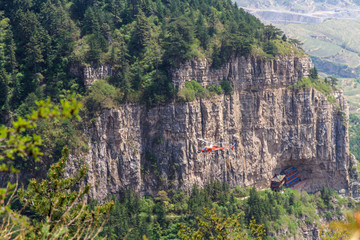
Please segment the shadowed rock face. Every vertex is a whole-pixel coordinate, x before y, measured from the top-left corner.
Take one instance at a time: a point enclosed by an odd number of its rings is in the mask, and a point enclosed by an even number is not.
[[[346,117],[349,112],[341,92],[335,94],[338,107],[330,102],[319,92],[311,89],[291,90],[288,86],[308,75],[312,64],[309,58],[286,57],[268,61],[252,57],[246,59],[242,57],[232,59],[220,69],[213,70],[206,61],[188,62],[172,73],[173,85],[182,87],[185,81],[196,80],[205,86],[225,80],[232,81],[235,92],[230,96],[215,96],[186,103],[172,102],[149,109],[139,104],[125,104],[116,109],[104,110],[92,128],[88,130],[90,151],[79,158],[84,158],[89,167],[87,182],[93,186],[91,196],[101,201],[110,193],[118,193],[123,187],[133,189],[143,194],[153,194],[162,189],[189,189],[195,184],[203,186],[213,179],[227,182],[231,185],[252,186],[259,188],[269,187],[271,177],[285,167],[294,166],[308,180],[303,189],[309,191],[317,191],[324,185],[336,189],[348,189],[348,170],[349,155]],[[212,141],[232,142],[236,144],[234,151],[223,151],[207,154],[197,152],[203,145],[195,139],[202,138]],[[70,171],[77,163],[74,156],[68,167]]]

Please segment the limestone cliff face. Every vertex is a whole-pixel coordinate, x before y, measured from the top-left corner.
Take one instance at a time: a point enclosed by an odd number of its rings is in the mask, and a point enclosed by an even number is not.
[[[103,79],[112,74],[112,70],[110,65],[100,65],[96,67],[88,66],[84,66],[80,64],[76,63],[75,63],[71,66],[70,71],[71,73],[80,78],[83,79],[85,87],[87,90],[92,84],[92,83],[99,79]]]
[[[295,166],[308,181],[304,186],[304,190],[315,191],[325,186],[344,191],[349,191],[349,179],[348,168],[349,160],[347,118],[348,113],[347,105],[340,91],[335,94],[337,104],[330,103],[320,92],[311,89],[291,90],[288,86],[308,75],[312,64],[310,58],[284,57],[269,61],[253,57],[245,58],[234,58],[220,69],[212,69],[206,61],[188,62],[173,72],[173,84],[179,87],[183,86],[185,81],[194,79],[205,85],[226,80],[233,82],[234,92],[231,96],[216,95],[208,99],[201,99],[191,102],[172,102],[149,109],[139,104],[125,104],[116,109],[104,110],[92,128],[88,130],[90,151],[82,156],[89,166],[87,182],[93,186],[91,196],[101,201],[110,193],[116,193],[124,187],[133,189],[143,194],[153,194],[162,189],[174,188],[189,189],[195,184],[202,186],[215,179],[227,182],[231,185],[252,186],[259,188],[269,187],[272,176],[287,166]],[[235,143],[235,151],[219,151],[215,153],[207,154],[196,152],[204,145],[196,138]]]

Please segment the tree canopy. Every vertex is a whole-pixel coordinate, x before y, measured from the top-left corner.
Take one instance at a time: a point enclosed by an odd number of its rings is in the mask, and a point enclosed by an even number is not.
[[[219,67],[233,55],[249,55],[253,46],[263,47],[268,54],[276,54],[276,49],[271,42],[275,39],[280,39],[281,31],[271,25],[266,27],[257,19],[238,7],[229,0],[174,0],[170,1],[152,0],[39,0],[14,1],[0,0],[0,85],[4,86],[0,101],[0,108],[5,111],[17,109],[32,92],[39,97],[47,96],[58,98],[65,89],[83,93],[84,85],[78,77],[72,74],[71,68],[81,65],[91,65],[95,67],[101,64],[109,64],[112,69],[111,84],[120,89],[124,101],[141,101],[151,105],[167,101],[173,97],[174,91],[170,83],[169,71],[183,62],[195,58],[207,58],[215,67]]]

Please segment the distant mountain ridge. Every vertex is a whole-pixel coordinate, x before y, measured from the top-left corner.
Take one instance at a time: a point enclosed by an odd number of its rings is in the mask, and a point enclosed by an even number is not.
[[[311,56],[314,63],[318,70],[327,74],[340,77],[353,78],[357,78],[360,74],[360,39],[360,32],[357,30],[360,29],[360,0],[339,1],[331,0],[296,0],[292,1],[286,0],[235,0],[238,5],[257,17],[267,24],[274,24],[281,28],[288,37],[300,40],[303,44],[302,48]]]
[[[281,27],[288,37],[296,38],[304,43],[303,47],[306,52],[311,55],[315,65],[320,71],[344,77],[358,77],[360,74],[360,42],[359,38],[360,34],[360,20],[355,20],[336,19],[325,21],[319,24],[306,24],[298,25],[291,24]]]
[[[360,17],[360,1],[358,0],[341,1],[327,0],[320,1],[306,0],[296,0],[292,1],[286,0],[257,0],[253,1],[249,0],[234,0],[238,5],[258,17],[266,21],[279,24],[288,24],[311,23],[320,23],[327,19],[352,19]]]

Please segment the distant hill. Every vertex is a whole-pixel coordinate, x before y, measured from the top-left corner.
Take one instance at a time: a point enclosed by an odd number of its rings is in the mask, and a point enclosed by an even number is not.
[[[357,78],[360,74],[360,19],[360,4],[360,0],[337,1],[333,0],[256,0],[252,1],[248,0],[235,0],[238,5],[259,18],[266,24],[275,24],[285,32],[288,37],[294,38],[300,40],[303,44],[302,48],[311,56],[315,65],[320,71],[330,75],[335,75],[339,77],[352,78]]]
[[[303,42],[303,49],[312,57],[316,67],[323,72],[344,77],[358,77],[360,74],[360,20],[350,20],[338,19],[336,20],[327,20],[319,24],[291,24],[281,27],[288,37],[295,38]]]
[[[340,19],[352,19],[360,17],[360,1],[358,0],[337,1],[333,0],[296,0],[292,1],[288,0],[234,0],[237,4],[256,16],[266,21],[279,24],[288,24],[311,23],[319,23],[331,18]]]

